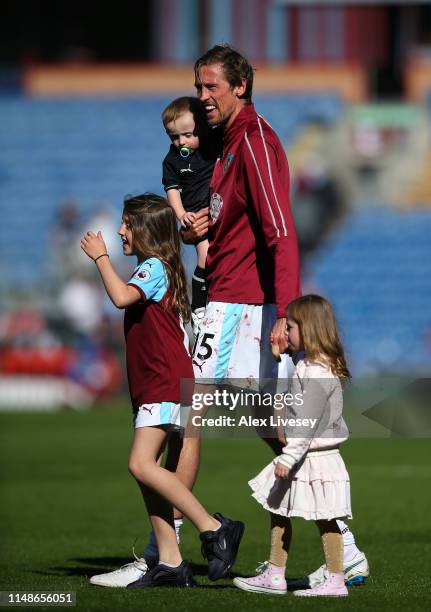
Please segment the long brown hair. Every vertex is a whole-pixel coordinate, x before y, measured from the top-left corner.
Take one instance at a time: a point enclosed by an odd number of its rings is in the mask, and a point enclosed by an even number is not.
[[[322,296],[310,294],[300,297],[288,304],[286,316],[296,322],[299,328],[306,356],[313,361],[322,362],[330,368],[335,375],[343,379],[350,379],[350,373],[346,361],[342,344],[339,337],[335,315],[331,304]]]
[[[147,193],[137,196],[129,196],[124,199],[123,218],[129,225],[132,232],[133,249],[140,262],[153,256],[158,258],[164,265],[168,280],[167,304],[175,310],[182,318],[184,322],[190,321],[190,306],[187,294],[187,287],[185,274],[181,259],[181,245],[175,215],[164,198],[152,193]]]

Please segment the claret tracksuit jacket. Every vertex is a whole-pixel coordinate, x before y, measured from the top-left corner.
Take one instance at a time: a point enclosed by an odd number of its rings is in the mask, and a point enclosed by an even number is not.
[[[300,295],[299,262],[296,233],[290,208],[290,185],[287,158],[281,142],[269,124],[255,112],[253,103],[244,107],[224,134],[222,157],[217,161],[211,182],[210,221],[208,234],[210,243],[207,261],[207,276],[210,283],[209,301],[251,304],[276,303],[278,317],[285,317],[287,303]]]

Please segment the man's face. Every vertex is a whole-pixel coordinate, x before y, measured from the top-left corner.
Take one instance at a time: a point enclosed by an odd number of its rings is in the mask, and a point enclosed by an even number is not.
[[[245,79],[240,86],[231,87],[225,77],[222,63],[215,64],[205,65],[199,68],[195,84],[198,97],[203,104],[206,113],[208,124],[212,126],[224,123],[229,127],[236,116],[245,105],[245,101],[238,97],[244,94],[245,88]]]

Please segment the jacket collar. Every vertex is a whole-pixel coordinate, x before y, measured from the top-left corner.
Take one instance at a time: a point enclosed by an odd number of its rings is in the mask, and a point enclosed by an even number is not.
[[[233,122],[229,127],[224,129],[224,146],[226,146],[233,142],[236,138],[244,133],[250,120],[256,115],[254,107],[254,104],[249,104],[243,107]]]

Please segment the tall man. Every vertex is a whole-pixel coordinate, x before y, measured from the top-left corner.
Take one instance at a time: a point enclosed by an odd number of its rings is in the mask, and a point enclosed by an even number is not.
[[[216,164],[211,183],[210,211],[203,210],[198,213],[196,221],[184,235],[184,240],[192,241],[208,233],[209,247],[207,262],[207,276],[209,283],[209,299],[194,347],[193,359],[197,394],[204,390],[203,379],[237,378],[242,379],[276,378],[277,364],[272,357],[269,342],[270,336],[274,353],[283,353],[287,348],[285,333],[287,304],[300,294],[300,273],[296,234],[290,208],[288,163],[281,142],[269,124],[257,114],[252,103],[253,69],[246,59],[228,45],[216,45],[195,62],[195,86],[211,126],[221,125],[224,131],[222,155]],[[186,437],[183,442],[177,470],[178,476],[192,488],[199,464],[199,437]],[[347,548],[351,555],[362,555],[358,566],[363,575],[369,575],[365,557],[357,549],[353,540]],[[145,565],[138,560],[126,570],[135,581],[139,572],[145,572]],[[276,454],[280,453],[285,440],[268,438],[268,442]],[[324,580],[324,567],[310,576],[312,587]],[[111,572],[112,582],[118,582],[118,571]]]
[[[228,46],[215,46],[195,63],[195,84],[198,96],[203,104],[209,125],[224,125],[223,154],[216,164],[211,183],[210,215],[208,229],[210,244],[207,261],[207,275],[209,283],[209,301],[194,352],[195,372],[196,378],[247,378],[274,374],[274,362],[265,358],[269,356],[269,334],[272,328],[273,343],[282,353],[287,347],[284,333],[286,324],[285,316],[287,304],[300,294],[298,252],[296,234],[289,203],[289,172],[286,156],[280,140],[266,121],[256,113],[251,100],[253,81],[253,69],[244,57]],[[204,229],[196,225],[195,230],[198,236]]]
[[[252,103],[253,69],[244,57],[230,47],[216,45],[195,62],[195,84],[198,96],[204,106],[209,125],[223,125],[223,152],[215,167],[211,183],[211,194],[208,224],[203,215],[192,228],[197,237],[208,231],[210,245],[207,260],[207,276],[209,284],[209,300],[194,350],[195,377],[207,379],[236,378],[270,378],[276,376],[276,366],[269,352],[269,337],[275,353],[284,352],[287,348],[284,333],[286,325],[285,313],[288,303],[300,294],[300,273],[296,234],[290,208],[290,192],[288,164],[282,144],[269,124],[257,114]],[[338,521],[339,527],[345,539],[345,581],[356,583],[363,581],[369,573],[367,560],[355,545],[354,537],[345,523]],[[308,577],[309,586],[316,586],[325,580],[325,565]],[[268,438],[268,442],[276,454],[280,454],[284,440]]]

